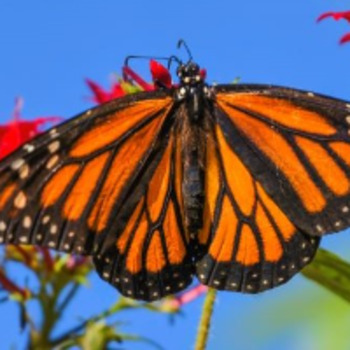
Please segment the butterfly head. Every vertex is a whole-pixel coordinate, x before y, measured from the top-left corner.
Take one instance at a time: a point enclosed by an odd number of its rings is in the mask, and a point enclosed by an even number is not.
[[[177,75],[179,78],[181,86],[182,85],[190,86],[194,86],[203,83],[205,78],[205,71],[201,69],[200,69],[199,65],[194,62],[190,60],[188,63],[184,64],[180,64],[177,69]]]

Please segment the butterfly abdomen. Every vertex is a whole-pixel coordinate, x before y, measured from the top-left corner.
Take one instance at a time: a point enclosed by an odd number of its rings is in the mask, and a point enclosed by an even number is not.
[[[190,233],[194,233],[202,228],[203,222],[203,213],[204,191],[204,172],[198,160],[198,150],[193,150],[185,154],[184,161],[184,175],[182,189],[183,194],[184,204],[186,219],[186,224],[187,228]]]
[[[205,154],[205,137],[203,131],[203,120],[202,115],[197,115],[198,119],[195,120],[185,117],[181,126],[182,142],[183,170],[182,189],[185,214],[185,224],[188,232],[195,235],[203,226],[203,214],[205,189],[204,184],[204,160],[203,158]],[[191,106],[187,106],[189,109]]]

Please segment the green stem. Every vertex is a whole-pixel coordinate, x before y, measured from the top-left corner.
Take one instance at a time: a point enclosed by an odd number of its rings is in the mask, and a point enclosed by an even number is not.
[[[216,289],[209,288],[204,301],[202,313],[201,318],[198,329],[196,342],[195,346],[195,350],[205,350],[206,348],[209,335],[210,326],[211,322],[211,318],[213,313],[214,305],[216,297]]]

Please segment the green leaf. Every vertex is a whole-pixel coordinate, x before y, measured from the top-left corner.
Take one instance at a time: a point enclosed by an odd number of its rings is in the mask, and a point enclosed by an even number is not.
[[[323,249],[319,249],[313,262],[302,270],[302,274],[309,279],[310,279],[349,302],[350,302],[350,264],[339,257],[338,256]]]

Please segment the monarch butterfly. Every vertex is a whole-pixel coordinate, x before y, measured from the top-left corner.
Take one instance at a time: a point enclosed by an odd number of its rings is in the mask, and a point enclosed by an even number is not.
[[[195,274],[202,283],[217,289],[257,293],[285,283],[313,258],[322,235],[350,227],[350,104],[344,101],[308,92],[269,85],[208,85],[198,65],[190,58],[187,63],[178,62],[177,73],[179,85],[170,87],[160,85],[156,91],[138,93],[117,99],[87,111],[33,139],[0,162],[0,243],[34,244],[72,253],[92,255],[98,274],[126,296],[146,300],[155,300],[183,289],[190,284]]]

